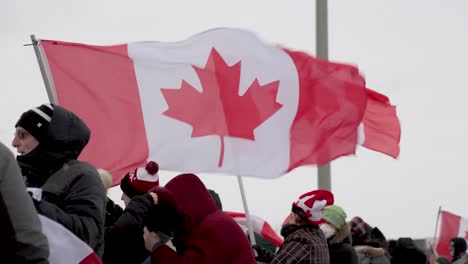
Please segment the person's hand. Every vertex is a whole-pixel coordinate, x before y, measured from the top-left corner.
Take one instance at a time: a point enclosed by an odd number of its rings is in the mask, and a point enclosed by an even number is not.
[[[258,245],[254,245],[253,244],[252,249],[257,253],[255,257],[256,261],[269,263],[272,259],[272,254],[271,254],[263,247]]]
[[[156,193],[152,192],[149,193],[149,194],[153,199],[154,206],[155,205],[159,204],[158,203],[158,197]]]
[[[143,236],[145,244],[145,248],[149,251],[152,252],[153,249],[155,245],[161,241],[161,240],[158,234],[154,232],[148,230],[146,226],[145,226],[143,230]]]

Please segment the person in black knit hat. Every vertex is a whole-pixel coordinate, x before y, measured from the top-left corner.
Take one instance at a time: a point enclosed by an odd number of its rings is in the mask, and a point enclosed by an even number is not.
[[[121,198],[124,202],[125,208],[113,223],[107,223],[105,230],[105,250],[103,260],[104,264],[114,264],[141,263],[149,256],[150,252],[146,250],[142,234],[143,235],[144,220],[147,216],[150,210],[157,202],[157,195],[150,190],[159,186],[159,177],[158,173],[159,167],[157,163],[153,161],[149,161],[144,168],[137,168],[130,171],[121,179],[120,187],[123,193]]]
[[[44,104],[23,113],[15,125],[16,130],[12,144],[18,151],[17,161],[19,165],[27,187],[34,187],[42,190],[42,200],[33,200],[37,212],[63,225],[91,247],[101,257],[104,249],[104,220],[106,197],[105,191],[95,167],[89,163],[78,161],[78,157],[89,141],[91,132],[87,126],[80,118],[70,111],[57,105]]]

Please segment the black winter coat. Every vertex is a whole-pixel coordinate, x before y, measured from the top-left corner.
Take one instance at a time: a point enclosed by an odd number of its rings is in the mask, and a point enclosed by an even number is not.
[[[115,223],[122,214],[123,213],[123,209],[119,205],[114,203],[110,198],[107,198],[106,208],[105,225],[106,228],[115,224]]]
[[[83,121],[71,112],[54,104],[54,112],[48,130],[46,138],[28,154],[16,157],[22,173],[26,178],[27,187],[40,187],[43,192],[41,201],[35,201],[36,210],[41,214],[61,224],[89,245],[101,257],[104,249],[104,226],[106,195],[105,190],[95,167],[90,164],[76,160],[83,149],[88,143],[90,136],[90,131]]]
[[[343,242],[335,244],[329,245],[330,260],[330,264],[359,264],[359,262],[357,254],[353,247],[352,247],[350,243]]]
[[[26,191],[26,187],[20,174],[20,170],[16,162],[12,153],[0,142],[0,224],[2,232],[0,236],[0,263],[25,263],[48,264],[49,250],[47,239],[41,230],[41,224],[30,196]]]
[[[141,263],[151,254],[145,248],[143,237],[143,221],[150,208],[153,206],[153,199],[149,194],[134,196],[121,215],[114,224],[105,228],[105,248],[103,260],[104,264],[126,264]]]
[[[351,244],[351,239],[350,226],[347,222],[336,234],[327,241],[329,250],[330,258],[330,264],[359,264],[359,261],[357,253]]]

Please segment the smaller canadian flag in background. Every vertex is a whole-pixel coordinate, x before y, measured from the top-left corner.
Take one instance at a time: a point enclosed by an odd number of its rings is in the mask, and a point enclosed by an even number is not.
[[[464,218],[446,211],[441,211],[440,220],[441,218],[440,225],[440,231],[437,244],[436,249],[438,255],[446,257],[450,259],[451,258],[449,244],[451,239],[455,237],[462,237],[468,240],[468,218]]]
[[[283,239],[276,233],[268,222],[261,218],[255,215],[251,215],[251,219],[253,227],[254,232],[259,234],[263,237],[268,240],[276,246],[279,247],[283,244]],[[247,227],[247,219],[245,214],[243,213],[236,212],[224,211],[224,213],[232,217],[239,225]]]

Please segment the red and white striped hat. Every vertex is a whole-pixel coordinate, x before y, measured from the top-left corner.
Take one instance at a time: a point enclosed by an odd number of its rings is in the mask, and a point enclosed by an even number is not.
[[[120,186],[122,190],[128,197],[133,198],[133,196],[147,193],[151,188],[159,186],[159,174],[158,176],[159,167],[157,163],[153,161],[149,161],[144,168],[137,168],[130,171],[125,176],[121,181]]]
[[[325,206],[334,204],[334,197],[332,193],[326,190],[316,190],[314,191],[308,192],[300,196],[298,200],[293,203],[293,207],[297,207],[303,210],[306,216],[309,221],[316,225],[320,224],[326,221],[322,216],[322,212]]]

